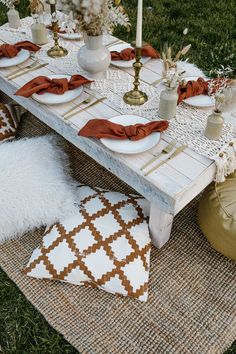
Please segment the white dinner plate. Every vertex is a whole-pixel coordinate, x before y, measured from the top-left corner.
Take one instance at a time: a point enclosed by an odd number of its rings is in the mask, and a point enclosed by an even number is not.
[[[19,52],[15,57],[11,58],[5,58],[7,57],[0,58],[0,67],[3,68],[11,67],[22,63],[26,61],[30,56],[30,52],[27,50],[21,49]]]
[[[62,104],[67,103],[71,101],[79,96],[83,93],[83,86],[81,86],[73,90],[66,91],[64,94],[60,95],[51,93],[47,93],[47,92],[41,95],[36,94],[36,93],[32,95],[32,98],[41,103],[46,104],[52,105],[57,104]],[[63,75],[52,75],[48,76],[48,78],[53,79],[58,78],[56,79],[67,78],[69,81],[71,77],[70,75],[65,75],[61,74]]]
[[[59,37],[60,37],[67,40],[78,40],[82,39],[82,34],[75,32],[77,33],[58,33]]]
[[[135,61],[135,59],[127,61],[119,60],[111,61],[112,65],[123,68],[128,68],[132,67]],[[132,48],[130,44],[125,44],[119,44],[109,47],[109,51],[111,52],[113,51],[117,51],[119,52],[127,48]],[[152,58],[148,57],[142,57],[141,60],[142,63],[144,64]]]
[[[214,99],[207,95],[197,95],[199,96],[194,96],[183,100],[183,102],[189,105],[194,107],[205,108],[209,108],[214,106]],[[196,80],[200,77],[185,77],[187,78],[183,78],[187,81],[198,81]]]
[[[134,154],[141,153],[148,150],[152,148],[159,142],[160,138],[160,132],[155,132],[142,139],[137,141],[125,140],[119,140],[104,138],[101,139],[101,141],[106,147],[115,152],[126,154]],[[139,123],[145,124],[151,122],[145,118],[139,116],[133,115],[120,115],[122,116],[117,116],[110,119],[109,120],[114,123],[120,124],[124,126],[132,125]]]

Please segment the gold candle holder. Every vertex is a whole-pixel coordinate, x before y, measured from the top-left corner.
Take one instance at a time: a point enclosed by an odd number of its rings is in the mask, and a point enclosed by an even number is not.
[[[68,53],[67,49],[64,48],[59,45],[58,30],[58,21],[55,16],[55,19],[54,17],[56,13],[56,4],[50,4],[52,19],[52,28],[53,32],[54,46],[47,51],[48,56],[55,58],[62,57],[66,56]]]
[[[126,103],[130,105],[143,105],[148,100],[148,96],[143,92],[139,90],[140,82],[140,72],[143,65],[141,62],[141,52],[142,48],[137,48],[136,46],[135,52],[136,56],[136,60],[134,64],[133,65],[135,72],[134,86],[133,90],[130,91],[126,93],[125,94],[123,98],[125,102]]]

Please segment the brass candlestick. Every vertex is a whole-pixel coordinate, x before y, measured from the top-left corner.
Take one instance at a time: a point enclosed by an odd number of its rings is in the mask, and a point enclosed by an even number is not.
[[[139,90],[140,80],[139,75],[140,77],[140,72],[143,65],[141,62],[141,49],[143,48],[137,48],[137,46],[135,50],[136,56],[136,60],[134,64],[133,65],[135,72],[134,86],[133,90],[130,91],[126,93],[125,94],[123,98],[125,102],[126,103],[130,105],[143,105],[148,100],[148,96],[143,92]]]
[[[53,32],[54,46],[47,51],[48,56],[55,58],[59,57],[63,57],[67,55],[68,53],[67,49],[63,48],[64,47],[59,46],[58,29],[58,21],[56,18],[56,5],[54,4],[50,4],[52,19],[52,28]]]

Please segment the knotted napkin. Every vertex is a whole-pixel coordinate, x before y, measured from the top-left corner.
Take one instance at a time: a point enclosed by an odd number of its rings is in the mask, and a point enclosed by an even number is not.
[[[57,27],[57,33],[64,34],[68,33],[65,31],[67,30],[63,30],[59,27]],[[52,25],[48,25],[45,27],[51,31],[53,31],[53,26]],[[73,30],[74,34],[76,31],[77,30]]]
[[[135,57],[135,49],[133,48],[126,48],[120,52],[116,51],[111,51],[111,57],[112,61],[122,60],[126,61],[133,60]],[[150,57],[154,59],[156,59],[160,58],[160,53],[153,48],[152,46],[148,45],[144,47],[143,47],[141,51],[141,55],[144,57]]]
[[[59,95],[65,94],[64,93],[69,90],[72,90],[81,86],[93,82],[80,75],[74,75],[68,80],[67,78],[57,79],[51,79],[44,76],[39,76],[33,79],[26,84],[15,93],[15,95],[26,97],[30,97],[34,93],[41,95],[47,92]]]
[[[100,139],[101,138],[108,138],[118,140],[125,140],[130,139],[128,140],[136,141],[144,138],[154,132],[161,132],[167,129],[169,125],[168,121],[157,121],[151,122],[144,124],[139,123],[134,125],[125,126],[108,121],[110,120],[100,119],[92,119],[79,131],[78,135],[85,137],[91,137]]]
[[[201,95],[201,94],[208,95],[208,82],[210,81],[206,81],[202,78],[198,78],[198,80],[196,81],[188,81],[187,84],[183,85],[184,84],[180,84],[178,88],[178,93],[179,97],[178,100],[178,104],[180,104],[183,100],[194,96]]]
[[[29,41],[22,41],[15,44],[4,44],[0,45],[0,58],[3,57],[13,58],[14,57],[19,53],[21,49],[25,49],[26,50],[35,52],[41,49],[40,48],[40,47]]]

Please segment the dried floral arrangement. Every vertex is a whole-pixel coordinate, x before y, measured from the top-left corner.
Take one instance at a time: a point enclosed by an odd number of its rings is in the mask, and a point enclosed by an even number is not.
[[[177,88],[179,84],[183,81],[182,76],[184,72],[181,72],[179,71],[175,68],[171,68],[170,70],[169,68],[164,78],[163,83],[166,87],[171,88]]]
[[[176,54],[174,54],[174,48],[173,46],[168,44],[169,43],[165,43],[163,48],[161,52],[161,57],[163,61],[163,77],[165,77],[169,70],[173,69],[177,69],[177,61],[187,54],[191,47],[191,44],[185,46],[183,45],[184,41],[185,40],[183,40],[180,48]],[[183,32],[183,36],[186,36],[188,32],[188,28],[185,28]]]
[[[30,0],[29,5],[29,7],[31,14],[41,14],[44,10],[44,5],[42,1],[38,0]]]
[[[214,99],[215,105],[214,111],[220,113],[223,111],[227,111],[231,109],[236,103],[235,80],[229,79],[230,73],[234,70],[229,67],[225,67],[222,65],[219,69],[213,70],[212,69],[211,74],[215,77],[209,81],[208,88],[209,95]]]
[[[107,32],[111,33],[117,25],[125,26],[128,30],[130,28],[130,24],[129,19],[124,9],[120,3],[120,0],[57,0],[57,8],[68,15],[72,11],[74,17],[79,31],[84,32],[91,36],[97,36]]]
[[[1,3],[7,7],[7,8],[11,8],[14,7],[14,6],[19,4],[20,0],[0,0],[0,4]]]

